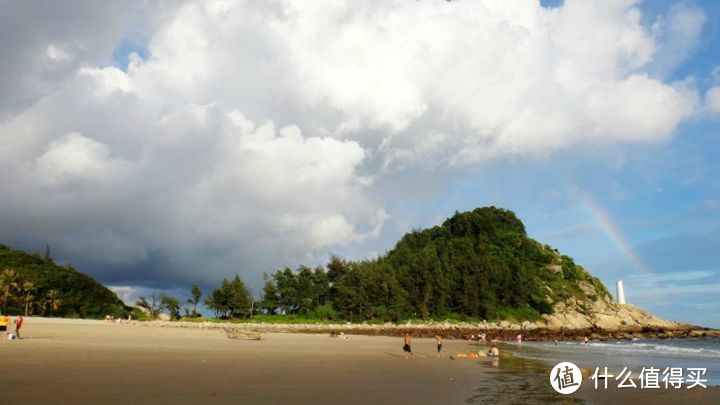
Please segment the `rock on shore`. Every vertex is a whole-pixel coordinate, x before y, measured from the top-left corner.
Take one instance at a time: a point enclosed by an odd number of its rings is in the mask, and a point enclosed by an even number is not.
[[[546,328],[555,331],[575,330],[596,329],[612,333],[630,329],[644,328],[663,329],[675,329],[683,326],[678,322],[661,319],[633,305],[613,303],[607,296],[592,302],[585,302],[571,298],[565,302],[557,303],[554,307],[554,314],[541,315]]]

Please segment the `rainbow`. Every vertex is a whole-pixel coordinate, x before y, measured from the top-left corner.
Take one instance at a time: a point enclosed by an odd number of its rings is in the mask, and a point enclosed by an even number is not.
[[[647,275],[652,275],[653,273],[648,265],[642,259],[627,240],[623,233],[617,224],[613,222],[606,210],[602,209],[592,197],[588,193],[578,190],[577,194],[580,198],[582,204],[589,212],[597,225],[612,241],[621,252],[632,264],[636,269]]]

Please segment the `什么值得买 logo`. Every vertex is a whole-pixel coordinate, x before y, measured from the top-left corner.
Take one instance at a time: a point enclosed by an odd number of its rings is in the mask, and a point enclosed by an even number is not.
[[[561,394],[572,394],[579,388],[582,382],[582,375],[578,366],[570,362],[561,362],[554,366],[550,374],[550,384],[555,390],[557,392]]]
[[[594,373],[588,378],[594,382],[593,389],[608,389],[609,384],[613,384],[618,389],[632,388],[641,389],[680,389],[707,388],[708,380],[706,376],[707,368],[689,367],[685,369],[680,367],[667,367],[663,369],[655,367],[644,367],[635,377],[633,371],[625,367],[618,373],[610,373],[607,367],[596,367]],[[561,394],[571,394],[578,390],[582,384],[583,377],[579,367],[572,362],[561,362],[554,366],[550,372],[549,381],[554,390]]]

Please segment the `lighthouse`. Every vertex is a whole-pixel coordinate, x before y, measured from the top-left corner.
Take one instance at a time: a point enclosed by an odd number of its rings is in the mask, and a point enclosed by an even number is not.
[[[617,303],[621,304],[625,304],[625,298],[622,280],[617,280],[616,283],[617,293],[616,297]]]

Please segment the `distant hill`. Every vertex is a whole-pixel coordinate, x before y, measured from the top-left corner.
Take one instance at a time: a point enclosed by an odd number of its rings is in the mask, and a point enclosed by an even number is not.
[[[70,265],[61,266],[48,259],[44,259],[38,254],[33,255],[0,244],[0,307],[3,313],[15,314],[28,312],[35,315],[92,318],[100,318],[110,314],[119,317],[126,315],[126,308],[117,295],[87,275],[76,270]]]
[[[302,265],[295,274],[289,269],[278,271],[266,279],[262,307],[268,313],[313,313],[318,317],[347,319],[352,321],[371,320],[435,319],[480,320],[539,320],[561,308],[564,312],[569,302],[581,312],[583,306],[596,302],[612,304],[612,299],[601,282],[575,263],[573,259],[528,237],[522,222],[509,210],[493,207],[485,207],[454,215],[439,225],[425,230],[415,230],[404,235],[392,250],[373,260],[349,261],[333,256],[325,269],[312,270]]]
[[[542,244],[528,237],[523,223],[509,210],[493,207],[485,207],[453,215],[439,226],[407,233],[387,255],[379,259],[380,265],[392,272],[403,290],[407,291],[412,307],[423,317],[432,317],[455,313],[487,319],[534,319],[553,312],[553,304],[572,298],[584,301],[593,301],[610,296],[602,283],[568,257],[547,245]]]

